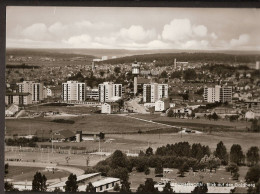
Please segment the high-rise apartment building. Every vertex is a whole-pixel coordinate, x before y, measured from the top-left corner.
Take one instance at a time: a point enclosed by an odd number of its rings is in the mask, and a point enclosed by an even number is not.
[[[62,83],[62,99],[65,101],[85,101],[85,92],[86,88],[85,83],[80,83],[77,81],[67,81],[67,83]]]
[[[204,96],[204,101],[211,103],[218,102],[232,102],[232,87],[230,86],[223,86],[217,85],[214,87],[204,87],[204,91],[203,98]]]
[[[33,81],[24,81],[20,83],[17,83],[18,87],[19,94],[20,93],[30,93],[32,96],[32,101],[35,102],[39,102],[44,99],[43,90],[43,84],[41,83],[36,83]]]
[[[149,103],[153,103],[158,100],[164,98],[168,98],[168,84],[164,84],[152,83],[150,84],[144,84],[143,87],[143,102]]]
[[[112,102],[117,100],[121,98],[122,96],[122,84],[115,84],[112,82],[104,82],[103,84],[99,84],[98,88],[99,92],[99,101],[102,102]]]

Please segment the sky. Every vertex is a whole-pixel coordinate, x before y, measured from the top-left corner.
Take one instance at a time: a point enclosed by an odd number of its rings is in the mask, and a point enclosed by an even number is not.
[[[141,50],[164,49],[195,50],[231,50],[260,51],[260,9],[248,8],[162,8],[99,7],[34,7],[12,6],[7,8],[6,21],[6,42],[7,48],[84,48],[107,49],[118,49]]]

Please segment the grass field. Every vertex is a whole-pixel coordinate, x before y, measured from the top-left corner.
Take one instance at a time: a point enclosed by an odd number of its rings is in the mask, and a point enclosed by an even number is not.
[[[140,129],[145,131],[150,130],[161,128],[161,125],[152,123],[149,123],[121,116],[115,115],[91,114],[92,115],[73,117],[65,117],[68,119],[73,120],[76,122],[73,124],[55,123],[50,121],[54,118],[48,117],[48,118],[14,119],[6,119],[5,124],[6,122],[6,131],[7,135],[18,134],[35,134],[36,131],[44,130],[48,130],[57,131],[67,129],[74,131],[80,130],[84,131],[93,132],[100,132],[102,131],[106,133],[117,133],[138,132]]]
[[[96,107],[80,106],[48,106],[42,105],[40,106],[34,106],[26,108],[26,110],[31,111],[37,111],[41,112],[41,111],[45,112],[49,112],[49,111],[65,113],[72,114],[87,114],[92,113],[98,110],[100,110],[101,109]]]
[[[29,167],[13,166],[9,166],[8,173],[6,178],[9,178],[14,180],[15,181],[26,181],[26,180],[30,182],[32,181],[34,176],[37,171],[40,172],[46,176],[47,180],[59,178],[63,178],[64,177],[69,176],[70,173],[66,171],[55,171],[54,173],[47,171],[46,172],[44,168],[34,167]]]
[[[139,114],[137,115],[133,115],[133,117],[150,120],[157,122],[158,122],[175,126],[183,127],[187,127],[201,130],[205,129],[206,130],[211,128],[214,130],[228,130],[245,131],[247,127],[250,128],[251,124],[250,122],[242,121],[237,121],[231,122],[227,120],[223,120],[223,119],[217,121],[205,119],[204,118],[196,119],[184,119],[169,117],[161,116],[158,114],[154,114],[148,115],[150,114],[144,115]]]
[[[166,178],[173,179],[172,183],[173,182],[184,183],[188,182],[193,183],[197,183],[201,181],[207,183],[213,182],[224,183],[228,182],[229,183],[239,183],[240,181],[245,182],[244,178],[247,172],[248,168],[248,167],[243,166],[239,168],[239,173],[240,175],[239,180],[236,181],[232,180],[230,173],[225,171],[225,167],[221,166],[216,172],[216,174],[213,170],[211,174],[209,170],[205,172],[196,172],[195,174],[192,172],[186,172],[184,177],[179,177],[179,174],[177,174],[178,170],[176,169],[171,169],[174,171],[168,174],[167,174]],[[137,171],[130,173],[129,181],[131,184],[130,188],[132,188],[134,192],[142,182],[143,185],[146,179],[147,178],[151,178],[155,181],[157,182],[161,181],[161,177],[155,177],[154,169],[150,167],[150,174],[148,175],[143,174],[145,173],[135,172]]]

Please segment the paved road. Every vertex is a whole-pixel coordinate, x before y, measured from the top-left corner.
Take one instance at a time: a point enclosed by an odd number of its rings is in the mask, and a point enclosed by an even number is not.
[[[143,114],[147,114],[148,113],[143,105],[139,104],[138,105],[139,99],[137,98],[135,98],[131,100],[127,102],[126,101],[128,108],[128,109],[133,110],[135,112]]]

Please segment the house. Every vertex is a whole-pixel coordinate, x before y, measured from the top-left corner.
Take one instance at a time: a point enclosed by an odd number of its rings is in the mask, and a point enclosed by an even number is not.
[[[101,107],[101,113],[107,114],[111,114],[120,112],[119,105],[120,104],[116,103],[112,102],[114,103],[103,103]]]
[[[53,133],[51,138],[54,140],[67,141],[73,141],[75,138],[75,133],[69,130],[62,130],[58,132]]]
[[[15,115],[15,113],[19,111],[19,107],[17,105],[13,104],[11,104],[5,111],[5,115],[6,117],[10,117]]]
[[[86,191],[86,187],[86,185],[90,182],[96,181],[101,179],[101,174],[100,172],[96,172],[98,173],[85,174],[77,176],[77,184],[80,186],[78,187],[79,191]],[[59,188],[60,190],[65,191],[66,181],[62,181],[57,183],[52,184],[47,187],[47,191],[53,192],[56,189],[54,188]],[[82,190],[83,186],[85,189],[85,190]]]
[[[168,99],[164,99],[162,100],[157,100],[155,103],[155,111],[158,112],[156,111],[160,112],[166,110],[170,107],[170,104]]]
[[[245,114],[245,118],[249,120],[251,119],[260,118],[260,110],[254,110],[252,111],[251,109],[249,112],[248,110]]]
[[[120,180],[121,179],[117,178],[108,177],[106,178],[105,179],[94,182],[91,184],[95,187],[96,191],[97,192],[102,192],[112,190],[117,183],[120,187]]]
[[[192,110],[186,107],[175,107],[171,110],[173,110],[173,113],[182,114],[180,113],[187,115],[191,115],[192,111]]]

